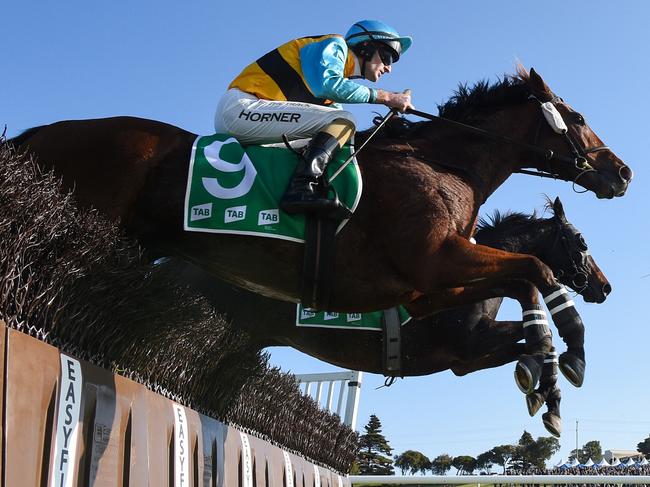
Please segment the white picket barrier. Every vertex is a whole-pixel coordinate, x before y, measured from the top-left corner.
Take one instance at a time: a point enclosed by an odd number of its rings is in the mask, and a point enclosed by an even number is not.
[[[461,485],[474,484],[478,486],[489,484],[499,484],[514,485],[535,484],[539,486],[548,485],[588,484],[595,485],[612,484],[617,485],[629,485],[650,484],[650,476],[618,475],[495,475],[428,476],[366,476],[349,476],[348,479],[353,486],[372,485],[430,485],[447,484]]]
[[[339,415],[342,419],[343,423],[349,426],[354,430],[356,425],[362,378],[362,372],[358,371],[347,371],[345,372],[302,374],[296,375],[296,378],[301,387],[304,383],[304,394],[313,397],[316,402],[324,408]],[[336,411],[333,408],[334,390],[337,384],[339,385]],[[326,403],[321,405],[324,384],[328,385]],[[316,384],[316,390],[314,395],[312,395],[312,384]],[[343,410],[343,403],[345,400],[345,413],[341,414]]]

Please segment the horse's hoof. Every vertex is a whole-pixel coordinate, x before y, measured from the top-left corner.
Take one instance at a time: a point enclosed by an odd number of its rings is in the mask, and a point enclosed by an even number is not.
[[[540,378],[543,365],[543,360],[531,355],[522,355],[517,363],[514,374],[516,383],[520,390],[525,394],[529,394],[533,392]]]
[[[544,403],[543,397],[538,393],[526,394],[526,402],[529,415],[532,417],[536,414]]]
[[[542,415],[542,420],[546,430],[554,436],[558,438],[561,436],[562,426],[562,421],[560,416],[550,412],[547,412]]]
[[[582,386],[584,381],[585,367],[586,366],[585,361],[570,352],[564,352],[559,359],[559,367],[562,373],[569,382],[574,386],[578,388]]]

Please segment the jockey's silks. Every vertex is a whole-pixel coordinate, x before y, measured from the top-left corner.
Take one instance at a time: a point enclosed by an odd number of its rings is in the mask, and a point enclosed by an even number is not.
[[[234,88],[268,100],[304,102],[319,105],[330,105],[334,103],[365,103],[374,98],[371,89],[348,79],[355,71],[356,58],[349,50],[342,36],[334,34],[306,37],[292,40],[266,54],[245,68],[230,84],[229,89]]]

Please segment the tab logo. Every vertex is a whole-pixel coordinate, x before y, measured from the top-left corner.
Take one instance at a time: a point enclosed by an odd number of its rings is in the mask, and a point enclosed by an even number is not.
[[[362,317],[360,313],[348,313],[346,318],[347,320],[347,322],[357,321],[361,320]]]
[[[192,207],[191,210],[190,221],[194,221],[206,219],[210,218],[212,215],[212,203],[206,203],[208,204],[197,205]]]
[[[245,205],[243,206],[238,206],[225,209],[224,216],[224,223],[230,223],[238,221],[245,219],[246,215],[247,206]]]
[[[258,226],[267,225],[278,224],[280,219],[279,214],[279,209],[270,209],[268,210],[263,210],[259,212],[258,219]]]
[[[324,317],[325,321],[330,320],[336,319],[339,317],[339,313],[331,313],[325,312]]]
[[[316,313],[308,309],[303,309],[301,312],[301,320],[303,320],[313,318],[316,316]]]

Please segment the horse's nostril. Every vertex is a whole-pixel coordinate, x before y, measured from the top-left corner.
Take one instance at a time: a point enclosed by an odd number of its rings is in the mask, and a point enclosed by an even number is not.
[[[610,294],[612,290],[611,286],[608,282],[607,284],[603,285],[602,291],[606,296]]]
[[[622,180],[626,182],[630,182],[632,180],[633,176],[633,172],[629,167],[624,165],[619,170],[619,175]]]

